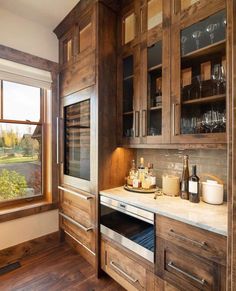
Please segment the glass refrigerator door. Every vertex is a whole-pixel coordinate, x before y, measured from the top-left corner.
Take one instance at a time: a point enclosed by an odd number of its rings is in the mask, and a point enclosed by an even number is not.
[[[86,180],[90,181],[90,100],[86,100],[81,102],[80,102],[64,107],[64,118],[65,122],[64,135],[64,174],[69,176]]]

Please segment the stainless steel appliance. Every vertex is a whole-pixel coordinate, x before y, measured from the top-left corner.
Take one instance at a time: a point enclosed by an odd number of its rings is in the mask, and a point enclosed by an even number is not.
[[[100,195],[100,208],[101,212],[100,225],[100,229],[101,233],[107,236],[125,247],[143,257],[149,261],[154,262],[155,237],[154,226],[154,213],[132,206],[126,203],[121,202],[117,200]]]

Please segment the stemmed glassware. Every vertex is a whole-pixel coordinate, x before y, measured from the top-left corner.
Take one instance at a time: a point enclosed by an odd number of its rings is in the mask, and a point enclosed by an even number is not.
[[[216,92],[213,92],[213,95],[217,94],[218,96],[221,92],[220,93],[221,89],[220,87],[222,83],[223,85],[223,89],[225,94],[226,80],[226,72],[224,66],[218,64],[213,67],[213,69],[212,80],[216,83],[217,87],[217,88]]]
[[[219,25],[220,27],[219,23],[215,23],[213,24],[209,24],[206,29],[206,30],[209,34],[210,38],[211,45],[212,44],[214,43],[215,33],[216,30],[219,29]]]
[[[217,129],[218,124],[217,123],[217,112],[216,112],[212,110],[209,111],[203,114],[202,123],[204,127],[207,130],[205,131],[210,130],[211,134],[216,127]]]
[[[202,34],[202,32],[203,31],[199,30],[194,32],[193,31],[192,38],[195,39],[196,45],[196,49],[199,49],[200,47],[200,38]]]
[[[188,38],[186,38],[188,37],[183,35],[181,38],[181,44],[182,56],[185,55],[185,43],[186,43]]]

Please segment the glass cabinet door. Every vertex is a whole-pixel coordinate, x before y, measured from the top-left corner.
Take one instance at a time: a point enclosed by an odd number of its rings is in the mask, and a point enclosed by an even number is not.
[[[86,100],[81,102],[76,103],[64,107],[64,174],[71,177],[78,178],[86,180],[90,180],[90,100]]]
[[[127,137],[129,138],[134,136],[134,123],[133,125],[134,117],[133,107],[134,99],[134,57],[135,56],[131,55],[123,59],[123,137]]]
[[[220,143],[226,141],[226,83],[227,76],[226,71],[226,10],[220,10],[211,15],[201,19],[197,22],[187,26],[180,24],[179,32],[176,32],[172,42],[179,43],[179,50],[175,46],[172,59],[174,68],[177,69],[179,61],[180,72],[176,74],[176,79],[172,81],[173,93],[174,99],[172,116],[174,124],[173,127],[173,140],[178,141],[187,139],[191,142],[202,142],[202,137],[209,140],[213,139]],[[190,1],[181,1],[187,5]],[[201,135],[201,139],[197,138]]]
[[[159,41],[147,49],[147,66],[148,74],[148,102],[147,131],[147,136],[157,136],[162,134],[162,41]]]

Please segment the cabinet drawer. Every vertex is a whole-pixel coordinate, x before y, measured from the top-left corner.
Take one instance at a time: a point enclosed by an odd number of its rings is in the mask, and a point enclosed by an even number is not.
[[[80,191],[68,189],[65,190],[61,190],[60,197],[60,208],[63,213],[70,217],[74,220],[84,225],[89,226],[93,224],[95,215],[95,200],[93,196],[81,191]]]
[[[62,213],[60,213],[60,227],[67,233],[75,239],[83,246],[93,252],[95,252],[95,235],[94,228],[92,225],[88,226],[83,225],[75,221],[68,216]]]
[[[102,269],[127,290],[146,290],[146,269],[135,261],[129,258],[124,254],[120,251],[112,247],[106,242],[102,241],[101,252],[101,263]]]
[[[221,273],[221,269],[220,265],[205,259],[201,258],[196,255],[187,253],[178,247],[172,244],[161,239],[158,239],[157,245],[158,249],[156,271],[157,275],[171,284],[175,286],[181,290],[195,291],[196,290],[212,290],[217,291],[224,290],[221,286],[222,282],[221,281],[224,277]]]
[[[226,265],[226,261],[227,241],[226,237],[192,226],[178,221],[161,216],[157,215],[156,222],[156,235],[179,246],[184,248],[189,251],[208,259],[221,264]]]

